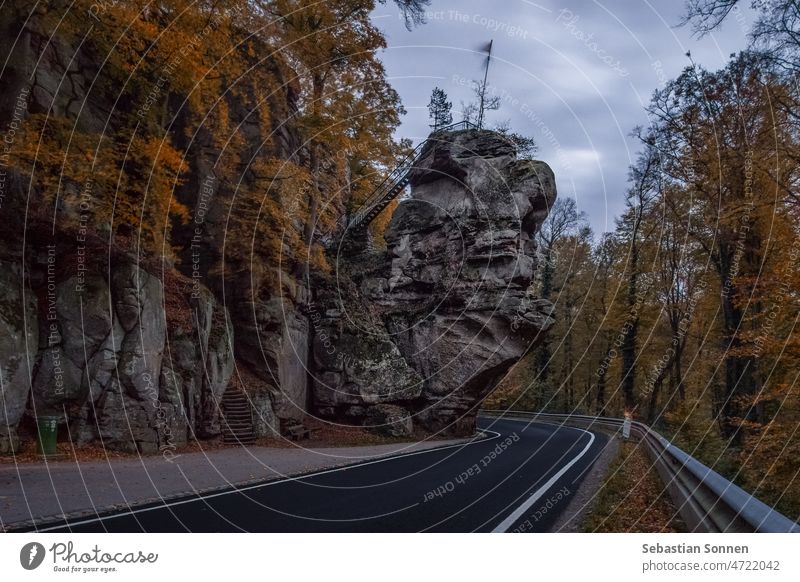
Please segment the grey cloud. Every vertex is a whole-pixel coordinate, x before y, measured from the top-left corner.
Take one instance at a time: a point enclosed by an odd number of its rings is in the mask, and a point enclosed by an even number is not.
[[[643,108],[655,88],[687,66],[686,51],[691,50],[694,60],[710,69],[722,67],[729,54],[745,48],[748,13],[728,23],[719,33],[701,40],[693,39],[687,27],[675,28],[682,14],[683,2],[658,3],[645,1],[615,0],[602,3],[590,0],[561,2],[517,0],[433,0],[428,23],[409,32],[388,4],[375,14],[375,22],[388,36],[388,48],[381,54],[387,70],[408,111],[397,136],[423,139],[429,131],[426,106],[433,86],[442,86],[454,103],[454,111],[471,98],[470,89],[456,80],[482,77],[480,45],[493,37],[497,59],[490,72],[489,83],[507,98],[501,110],[490,114],[489,123],[510,120],[514,130],[534,136],[539,141],[539,156],[554,167],[561,195],[574,195],[582,209],[586,211],[596,233],[613,228],[613,219],[622,210],[628,167],[635,155],[636,145],[629,135],[634,126],[648,123]],[[514,98],[520,102],[515,108],[510,102]]]

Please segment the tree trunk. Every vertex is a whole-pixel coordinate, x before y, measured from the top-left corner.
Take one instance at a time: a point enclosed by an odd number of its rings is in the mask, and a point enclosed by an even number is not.
[[[648,424],[651,424],[657,420],[656,413],[658,405],[658,400],[663,382],[670,368],[669,366],[664,366],[661,370],[653,383],[649,398],[647,414],[647,418]]]
[[[546,386],[548,380],[549,372],[548,368],[551,355],[549,340],[549,334],[544,334],[540,344],[536,351],[536,363],[539,380],[542,386]],[[552,292],[552,281],[554,276],[550,250],[548,249],[545,254],[542,272],[541,298],[549,300]]]
[[[635,366],[637,335],[639,322],[637,293],[638,289],[638,252],[634,244],[631,253],[631,267],[628,282],[628,287],[626,301],[628,309],[627,316],[630,320],[626,324],[621,350],[622,359],[621,380],[625,410],[631,412],[636,408],[635,385]]]
[[[604,371],[599,377],[597,383],[596,411],[598,416],[604,416],[606,411],[606,372]],[[601,361],[602,364],[609,356],[610,352],[610,348],[609,348]]]
[[[683,380],[682,367],[682,353],[685,346],[685,341],[681,342],[679,338],[678,344],[675,348],[675,354],[673,362],[673,380],[674,384],[673,389],[677,389],[680,402],[684,402],[686,398],[685,387]]]
[[[723,350],[725,350],[725,380],[722,401],[718,405],[722,436],[729,440],[733,445],[741,445],[743,437],[741,425],[741,419],[758,421],[756,410],[740,401],[741,396],[749,396],[755,394],[755,363],[754,358],[735,354],[742,348],[742,342],[736,335],[742,321],[742,312],[734,303],[735,290],[732,285],[728,293],[722,292],[722,303],[725,329]]]

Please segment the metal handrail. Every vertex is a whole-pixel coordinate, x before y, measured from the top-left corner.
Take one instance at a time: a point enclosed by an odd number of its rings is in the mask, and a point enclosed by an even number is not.
[[[479,126],[465,119],[459,122],[454,123],[446,126],[434,129],[434,133],[442,131],[454,131],[467,130],[480,129]]]
[[[404,179],[407,173],[414,165],[423,147],[428,143],[429,139],[427,139],[421,143],[396,166],[376,188],[367,200],[363,203],[350,222],[350,227],[357,226],[361,219],[373,206],[381,201],[386,192],[390,191],[393,187]],[[396,178],[392,178],[395,174],[399,174]]]
[[[800,533],[800,525],[758,499],[679,448],[644,423],[631,421],[631,433],[644,442],[655,467],[666,486],[681,516],[692,531],[711,532],[747,532]],[[599,427],[619,431],[625,419],[598,416],[538,413],[519,411],[484,410],[479,413],[491,417],[519,417],[565,425],[569,423],[589,427]]]
[[[358,228],[364,219],[377,205],[387,201],[386,197],[392,189],[408,178],[408,174],[416,164],[423,149],[431,140],[430,136],[421,143],[397,165],[375,189],[369,197],[354,214],[348,225],[348,229]],[[464,120],[441,128],[437,128],[431,135],[441,132],[452,132],[457,131],[479,129],[476,125],[466,120]]]

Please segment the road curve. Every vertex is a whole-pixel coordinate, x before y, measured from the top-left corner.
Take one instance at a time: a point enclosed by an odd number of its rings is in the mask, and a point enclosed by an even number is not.
[[[36,528],[40,531],[83,532],[429,532],[548,531],[568,505],[580,482],[601,451],[608,437],[580,429],[519,420],[481,419],[479,424],[489,437],[458,445],[365,462],[350,466],[199,496],[194,496],[83,520],[55,522]]]

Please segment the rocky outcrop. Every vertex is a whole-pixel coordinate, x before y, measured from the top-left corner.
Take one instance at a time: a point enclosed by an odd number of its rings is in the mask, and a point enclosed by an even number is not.
[[[62,418],[62,426],[69,424],[70,436],[79,443],[100,442],[111,449],[148,453],[173,449],[185,444],[193,432],[206,437],[219,436],[219,401],[233,370],[231,323],[226,311],[207,290],[193,304],[191,323],[185,326],[177,325],[167,334],[164,289],[161,281],[131,261],[112,266],[108,281],[98,274],[90,274],[81,282],[74,276],[54,285],[55,305],[45,318],[40,318],[40,349],[31,392],[30,411],[32,417],[53,414]]]
[[[36,333],[37,311],[35,296],[27,285],[21,262],[0,260],[0,380],[2,384],[0,391],[0,454],[10,453],[18,448],[19,442],[17,427],[27,404],[33,365],[37,351],[38,337]]]
[[[124,239],[137,237],[121,214],[112,215],[106,225],[101,214],[103,190],[94,180],[76,180],[69,171],[58,177],[57,202],[45,208],[44,181],[33,180],[16,157],[38,113],[67,129],[65,133],[109,144],[142,105],[135,87],[125,95],[114,81],[114,64],[103,69],[94,42],[80,43],[52,28],[50,11],[11,8],[0,15],[0,51],[9,58],[0,74],[4,90],[0,96],[0,129],[6,144],[0,167],[0,455],[17,449],[21,437],[33,439],[36,418],[46,414],[59,416],[59,439],[96,443],[112,449],[145,452],[173,450],[193,438],[212,439],[220,436],[220,400],[236,370],[236,353],[242,368],[251,368],[257,379],[241,384],[257,413],[257,434],[275,435],[281,417],[303,418],[307,407],[306,360],[309,324],[299,307],[307,299],[295,276],[284,277],[294,292],[277,300],[265,283],[276,278],[272,265],[262,266],[257,274],[243,255],[238,272],[211,272],[221,263],[236,186],[226,188],[213,172],[222,152],[207,127],[188,133],[186,121],[199,112],[180,100],[165,98],[163,116],[176,131],[164,131],[164,146],[181,152],[188,168],[170,195],[188,210],[188,220],[172,224],[164,258]],[[270,115],[266,123],[243,99],[228,95],[231,120],[253,148],[269,158],[288,159],[303,155],[300,139],[291,121],[299,93],[291,71],[278,54],[261,59],[260,74],[272,76],[280,89],[263,98]],[[129,213],[146,216],[155,198],[136,169],[125,168],[142,191]],[[151,89],[145,74],[134,85],[146,92]],[[164,230],[169,217],[165,211],[157,228]],[[122,244],[112,236],[114,226],[122,236]],[[255,179],[246,171],[241,186]],[[236,291],[226,297],[226,285]]]
[[[153,143],[165,142],[188,164],[170,195],[188,214],[172,223],[165,208],[153,230],[170,232],[165,258],[138,247],[136,227],[119,218],[150,209],[152,193],[135,191],[144,170],[133,168],[125,179],[129,205],[120,216],[100,212],[103,191],[79,172],[37,182],[2,158],[0,208],[0,454],[16,449],[22,434],[32,439],[37,416],[59,415],[61,438],[129,451],[170,451],[194,438],[207,439],[220,436],[220,400],[232,381],[250,398],[255,436],[277,435],[282,421],[300,421],[310,412],[334,421],[363,425],[392,436],[409,436],[417,429],[463,435],[473,430],[475,407],[551,323],[551,306],[530,295],[529,286],[536,266],[533,238],[556,194],[552,172],[544,163],[517,159],[513,146],[497,133],[472,131],[437,135],[412,176],[412,197],[399,205],[385,234],[387,251],[330,257],[337,270],[334,279],[291,261],[267,261],[253,249],[231,243],[231,218],[248,209],[234,203],[249,188],[260,195],[265,174],[252,160],[252,153],[309,167],[311,158],[293,122],[300,92],[289,65],[276,56],[264,58],[259,72],[271,76],[275,90],[256,108],[246,106],[247,88],[226,95],[227,124],[241,129],[242,141],[227,149],[225,161],[210,128],[186,132],[197,113],[182,99],[163,99],[163,117],[171,129],[148,134]],[[74,129],[79,153],[97,148],[90,137],[128,135],[130,112],[116,106],[133,107],[140,95],[135,92],[120,101],[115,77],[104,77],[97,54],[70,39],[51,32],[43,9],[24,27],[20,20],[28,11],[2,13],[0,43],[10,55],[0,77],[6,90],[0,96],[0,126],[6,138],[22,140],[31,115],[44,113],[71,138]],[[322,160],[329,211],[337,215],[343,209],[349,177],[333,176],[337,164]],[[215,176],[215,167],[244,167],[240,182]],[[117,173],[93,159],[89,165],[100,174]],[[295,239],[304,240],[302,221],[294,221]],[[260,244],[261,229],[241,238]],[[60,168],[77,162],[72,157],[57,161]],[[323,149],[322,157],[348,158]]]
[[[534,237],[556,196],[554,174],[544,162],[517,159],[514,148],[502,135],[482,130],[437,134],[412,175],[411,197],[398,205],[385,236],[388,251],[382,254],[358,254],[338,263],[338,293],[320,289],[322,304],[315,328],[314,351],[314,405],[321,416],[368,423],[385,416],[378,407],[400,407],[414,424],[431,431],[459,434],[472,433],[477,405],[553,323],[551,305],[532,296],[531,283],[536,266]],[[396,431],[397,421],[385,422],[388,432]]]

